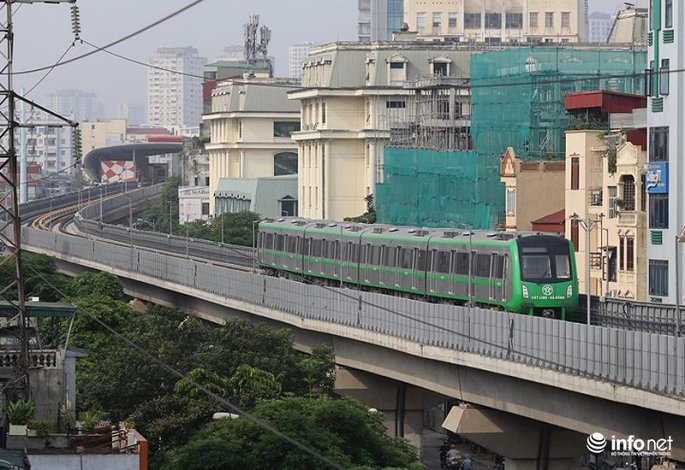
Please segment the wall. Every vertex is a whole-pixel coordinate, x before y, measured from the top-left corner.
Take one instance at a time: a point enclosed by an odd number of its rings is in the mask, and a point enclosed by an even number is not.
[[[58,454],[40,455],[29,455],[31,470],[71,470],[75,469],[86,470],[142,470],[139,463],[140,457],[136,454],[85,455],[67,454],[62,455]]]

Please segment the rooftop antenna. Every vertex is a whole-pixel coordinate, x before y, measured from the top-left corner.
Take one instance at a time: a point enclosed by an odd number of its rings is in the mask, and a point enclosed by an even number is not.
[[[257,59],[257,55],[260,53],[265,60],[267,57],[268,47],[271,37],[271,31],[268,27],[264,26],[259,27],[259,15],[253,14],[249,16],[249,22],[244,25],[244,56],[247,63],[255,63]],[[258,30],[260,34],[260,39],[258,43],[257,39],[257,34]]]

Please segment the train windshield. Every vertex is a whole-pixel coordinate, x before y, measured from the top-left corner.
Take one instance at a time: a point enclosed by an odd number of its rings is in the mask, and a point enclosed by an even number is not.
[[[566,244],[565,240],[552,237],[542,236],[540,237],[529,237],[532,239],[537,238],[537,240],[521,240],[519,244],[519,251],[521,263],[521,274],[522,280],[532,282],[560,282],[570,280],[572,276],[568,245]]]

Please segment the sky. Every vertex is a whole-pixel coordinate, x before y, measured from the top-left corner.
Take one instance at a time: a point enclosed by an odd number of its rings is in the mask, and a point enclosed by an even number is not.
[[[258,14],[261,24],[273,30],[268,55],[275,57],[276,75],[287,76],[288,46],[308,42],[321,43],[356,40],[357,12],[358,0],[204,0],[179,15],[131,39],[112,47],[111,51],[146,63],[157,48],[193,46],[210,61],[220,57],[225,46],[243,44],[243,25],[251,14]],[[94,50],[90,45],[78,43],[71,47],[73,40],[69,4],[34,4],[14,4],[14,89],[30,90],[47,72],[24,74],[20,72],[52,65],[66,52],[65,60]],[[146,68],[101,52],[91,56],[54,69],[27,96],[38,102],[45,95],[61,89],[76,89],[97,94],[97,99],[111,115],[117,104],[126,102],[132,105],[145,105]],[[193,0],[77,0],[81,21],[81,38],[94,45],[101,46],[122,38],[193,2]],[[613,13],[624,2],[613,0],[590,0],[590,11]],[[645,7],[646,0],[637,0],[637,6]]]

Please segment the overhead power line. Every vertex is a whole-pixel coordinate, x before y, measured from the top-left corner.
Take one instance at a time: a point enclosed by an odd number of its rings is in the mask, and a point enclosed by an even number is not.
[[[56,67],[65,65],[82,59],[97,53],[101,50],[114,46],[143,33],[173,18],[195,6],[203,2],[205,0],[195,0],[189,4],[134,32],[127,35],[104,46],[100,49],[92,51],[62,62],[58,62],[55,64],[34,69],[12,72],[12,75],[18,75],[29,74],[51,69]]]

